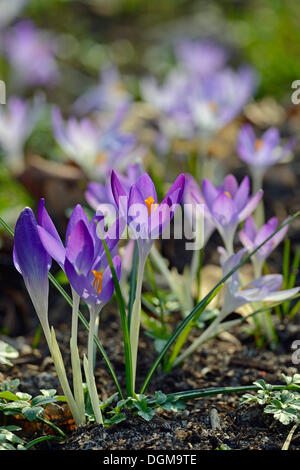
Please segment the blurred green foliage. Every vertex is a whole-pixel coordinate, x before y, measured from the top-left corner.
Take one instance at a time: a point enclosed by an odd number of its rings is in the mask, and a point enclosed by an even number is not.
[[[32,206],[33,202],[32,198],[30,196],[24,187],[16,180],[13,177],[10,173],[4,166],[0,164],[0,215],[10,226],[14,225],[21,210],[23,210],[25,206]],[[1,226],[0,231],[4,230]]]
[[[291,82],[300,78],[300,2],[292,0],[253,0],[246,2],[236,2],[244,5],[240,8],[231,8],[228,15],[229,25],[233,30],[235,39],[240,45],[245,56],[259,72],[261,81],[258,95],[273,95],[281,99],[288,99],[291,94]]]
[[[211,35],[222,41],[224,39],[235,48],[241,49],[240,55],[257,69],[261,80],[258,95],[273,95],[281,99],[287,99],[291,93],[291,84],[293,80],[300,78],[300,2],[296,0],[212,0],[208,2],[201,0],[67,0],[31,0],[25,13],[42,26],[68,35],[65,39],[69,45],[70,57],[81,68],[95,76],[100,66],[109,60],[115,60],[119,66],[136,67],[137,71],[143,71],[144,60],[148,53],[147,46],[151,49],[153,42],[152,30],[168,28],[174,23],[174,38],[177,33],[178,19],[181,27],[186,22],[186,31],[191,23],[191,31],[197,31],[197,18],[199,18],[199,35],[210,33],[209,28],[203,31],[202,24],[213,22],[212,18],[215,14],[215,25],[224,22],[219,39],[217,35],[217,26],[211,28]],[[169,46],[172,42],[172,37],[167,40]]]

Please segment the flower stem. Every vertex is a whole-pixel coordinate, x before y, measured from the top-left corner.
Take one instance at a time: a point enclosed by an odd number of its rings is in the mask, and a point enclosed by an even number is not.
[[[85,407],[83,385],[79,352],[78,349],[77,339],[78,335],[78,314],[80,299],[79,295],[72,289],[72,297],[73,301],[72,312],[72,322],[70,343],[71,359],[73,381],[74,397],[81,415],[82,422],[85,422]]]
[[[265,217],[263,201],[261,200],[258,206],[255,211],[254,216],[256,223],[259,228],[263,226],[265,222]],[[252,177],[253,179],[253,183],[252,188],[253,194],[256,194],[263,186],[263,177],[264,175],[260,172],[253,172]]]
[[[88,358],[84,357],[84,367],[88,388],[93,409],[95,418],[97,424],[103,424],[103,420],[101,411],[100,407],[98,394],[95,380],[93,363],[94,351],[94,338],[97,314],[96,310],[94,306],[89,306],[90,314],[89,332],[88,339]]]
[[[52,326],[51,333],[51,345],[50,349],[53,360],[58,377],[68,404],[74,419],[77,426],[83,424],[86,420],[82,421],[82,417],[77,405],[75,401],[67,379],[66,373],[62,357],[56,338],[54,330]]]
[[[141,298],[143,278],[146,260],[147,256],[141,256],[140,252],[139,259],[138,268],[136,289],[136,293],[131,316],[130,340],[132,356],[132,366],[133,388],[135,389],[136,368],[137,362],[138,345],[139,337],[140,324],[141,310]]]

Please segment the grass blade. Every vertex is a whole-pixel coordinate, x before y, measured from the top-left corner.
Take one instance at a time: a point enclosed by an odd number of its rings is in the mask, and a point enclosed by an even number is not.
[[[204,389],[198,389],[172,393],[167,395],[167,397],[174,397],[185,401],[193,399],[209,397],[210,396],[215,396],[221,394],[227,394],[243,392],[250,391],[256,391],[260,389],[260,387],[255,385],[245,385],[247,386],[225,387],[220,387]],[[300,389],[299,385],[293,384],[288,385],[273,385],[273,390],[277,391],[284,390],[294,390],[299,391]]]

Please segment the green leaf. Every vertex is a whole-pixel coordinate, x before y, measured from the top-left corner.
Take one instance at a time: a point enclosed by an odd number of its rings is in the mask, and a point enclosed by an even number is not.
[[[267,405],[264,411],[266,413],[273,414],[274,418],[279,421],[284,425],[288,425],[296,421],[299,419],[297,411],[292,408],[280,409],[273,409],[275,408],[271,406],[273,405]]]
[[[4,429],[8,431],[14,432],[12,431],[18,431],[22,430],[22,428],[18,426],[12,425],[9,425],[5,426],[1,426],[0,428],[0,432]]]
[[[23,401],[28,401],[33,397],[29,394],[21,392],[17,392],[16,395],[18,398],[19,399]]]
[[[33,421],[39,417],[44,415],[44,408],[43,408],[40,406],[32,406],[34,407],[29,407],[23,408],[22,413],[28,420],[32,422]]]
[[[45,404],[53,403],[57,401],[56,397],[50,396],[38,395],[40,396],[37,396],[31,401],[31,405],[34,406],[47,405]]]
[[[167,399],[161,406],[164,410],[169,411],[178,412],[183,410],[186,408],[186,404],[181,400],[171,395]]]
[[[126,415],[123,413],[117,413],[119,414],[115,414],[110,418],[104,418],[104,425],[106,426],[110,426],[114,424],[117,424],[121,422],[126,420]]]
[[[168,398],[166,394],[165,394],[161,391],[156,391],[155,394],[155,400],[157,404],[157,405],[161,406],[162,405],[166,402]]]
[[[8,391],[12,392],[16,390],[19,387],[20,381],[19,379],[14,379],[12,380],[7,380],[3,381],[0,385],[0,391]]]
[[[0,341],[0,363],[11,366],[14,364],[8,359],[13,359],[18,357],[19,355],[18,351],[10,345],[5,342],[1,340]]]
[[[22,413],[23,408],[28,407],[28,402],[26,401],[21,401],[17,400],[19,401],[13,401],[9,403],[1,405],[1,410],[2,410],[4,414],[13,414],[13,415]]]
[[[13,401],[19,401],[19,397],[11,392],[9,391],[2,391],[4,392],[0,392],[0,398],[2,398],[6,400]]]
[[[40,392],[41,392],[43,396],[52,397],[54,397],[56,393],[56,390],[54,389],[41,389]]]
[[[148,408],[145,410],[140,410],[138,411],[138,415],[147,421],[150,421],[153,417],[155,414],[155,410],[151,409],[152,408]]]
[[[6,428],[2,427],[0,429],[0,443],[11,442],[9,443],[19,444],[23,444],[24,442],[24,440],[15,435],[15,434]]]
[[[33,447],[38,444],[45,441],[50,440],[58,440],[60,441],[64,439],[61,437],[55,436],[51,436],[47,435],[49,436],[42,436],[35,439],[26,444],[25,445],[25,450],[29,450],[32,446]]]

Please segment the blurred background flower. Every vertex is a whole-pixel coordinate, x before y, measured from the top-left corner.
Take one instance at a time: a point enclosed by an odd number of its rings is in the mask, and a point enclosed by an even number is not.
[[[0,107],[0,213],[14,222],[23,203],[45,195],[54,214],[63,219],[77,202],[86,203],[85,194],[92,206],[107,197],[107,184],[112,168],[126,179],[128,165],[142,164],[155,183],[159,198],[165,194],[167,187],[180,172],[189,173],[200,188],[203,178],[208,178],[218,188],[227,173],[233,172],[240,182],[247,172],[247,168],[237,155],[249,150],[241,133],[237,152],[239,129],[253,129],[253,136],[261,136],[264,142],[267,129],[275,127],[283,140],[297,155],[299,142],[288,140],[299,127],[300,112],[290,104],[291,85],[300,69],[300,34],[297,20],[300,14],[300,5],[292,0],[271,2],[265,0],[233,1],[224,3],[220,0],[190,2],[167,0],[158,5],[144,0],[93,0],[72,2],[68,0],[2,0],[0,26],[0,79],[5,81],[7,90],[7,104]],[[290,152],[282,161],[281,182],[293,188],[296,201],[299,171],[296,160],[292,172],[289,166],[293,156]],[[278,202],[276,209],[267,201],[268,218],[275,215],[280,219],[287,217],[287,209]],[[36,93],[41,87],[45,95],[43,113],[34,107]],[[277,177],[270,166],[263,182],[268,190],[268,179]],[[252,151],[254,163],[249,165],[256,168],[259,154]],[[282,148],[281,158],[287,148],[278,139],[276,146]],[[192,199],[199,196],[193,189],[185,195]],[[269,158],[268,164],[276,161]]]

